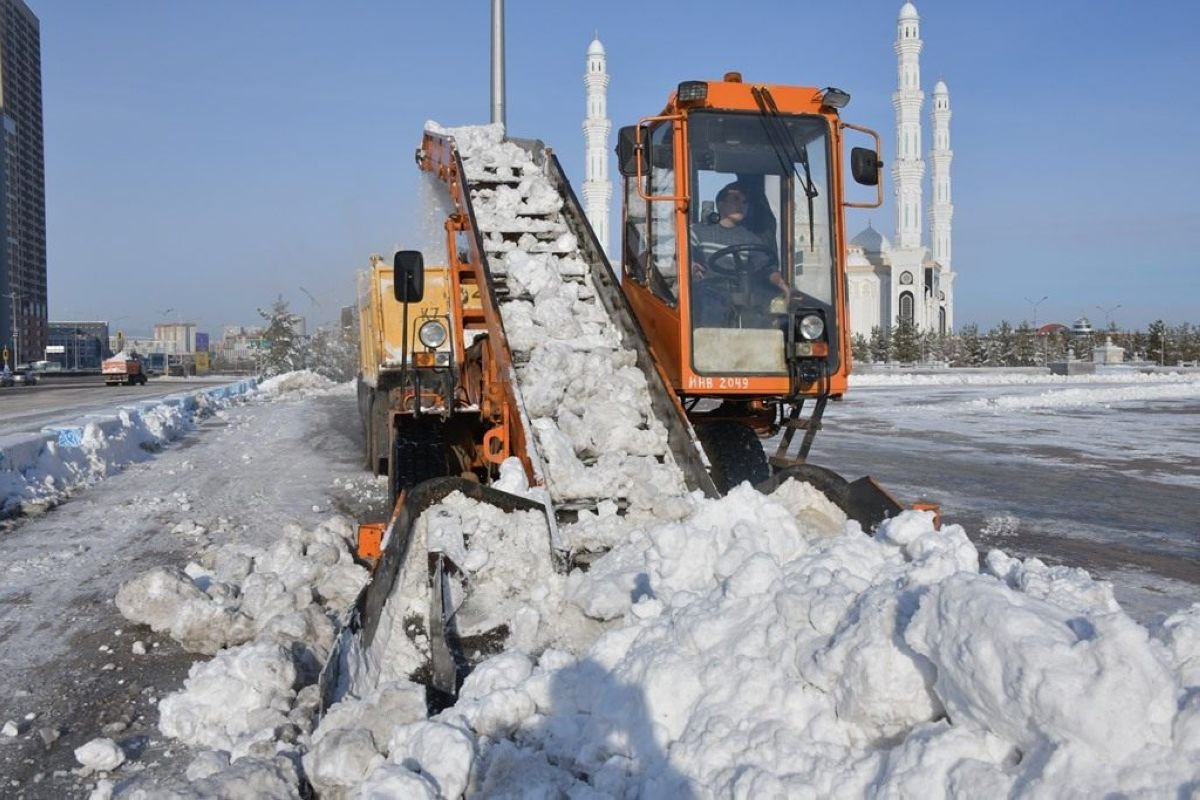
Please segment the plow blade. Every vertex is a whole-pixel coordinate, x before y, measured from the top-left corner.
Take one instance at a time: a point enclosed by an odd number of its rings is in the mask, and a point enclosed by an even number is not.
[[[347,693],[374,640],[399,578],[409,561],[416,524],[423,513],[455,492],[506,511],[535,511],[545,514],[547,509],[536,501],[490,488],[473,481],[455,477],[428,480],[407,491],[385,537],[382,554],[371,581],[359,596],[345,625],[340,632],[320,678],[321,713]],[[430,689],[446,698],[452,698],[457,692],[459,678],[466,661],[454,630],[453,609],[448,575],[456,567],[442,552],[428,551],[429,589],[430,607],[429,612]],[[550,528],[548,524],[547,547],[551,547]]]
[[[823,494],[850,518],[859,522],[864,531],[870,531],[887,518],[898,515],[904,508],[901,504],[868,475],[851,482],[829,469],[805,463],[777,470],[770,479],[759,484],[756,488],[764,494],[771,494],[776,488],[789,479],[794,479],[811,485]]]

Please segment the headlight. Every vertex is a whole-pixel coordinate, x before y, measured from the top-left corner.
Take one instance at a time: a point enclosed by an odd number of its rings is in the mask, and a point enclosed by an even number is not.
[[[429,348],[435,349],[441,346],[447,340],[447,331],[445,326],[440,322],[433,319],[422,324],[419,329],[418,334],[420,340],[423,345]]]
[[[823,319],[818,314],[808,314],[800,319],[800,332],[803,338],[809,341],[814,341],[820,338],[824,334],[825,326]]]

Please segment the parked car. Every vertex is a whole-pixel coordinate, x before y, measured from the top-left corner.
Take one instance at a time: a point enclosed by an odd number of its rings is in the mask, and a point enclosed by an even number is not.
[[[40,381],[37,373],[34,369],[26,367],[27,368],[19,368],[16,373],[17,382],[29,386],[35,385]]]
[[[0,371],[0,387],[12,387],[15,383],[15,376],[7,367]]]

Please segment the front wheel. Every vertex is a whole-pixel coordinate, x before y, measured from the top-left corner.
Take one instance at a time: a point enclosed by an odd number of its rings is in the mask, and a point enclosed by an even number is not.
[[[769,464],[760,439],[752,428],[734,421],[717,421],[696,426],[696,431],[711,464],[711,475],[718,490],[723,495],[744,481],[756,485],[770,478]]]

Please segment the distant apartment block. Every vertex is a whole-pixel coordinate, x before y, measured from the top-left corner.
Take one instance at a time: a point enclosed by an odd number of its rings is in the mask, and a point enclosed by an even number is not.
[[[0,345],[10,352],[10,364],[40,360],[48,344],[47,271],[40,36],[38,19],[22,0],[0,0]]]
[[[45,349],[45,360],[60,364],[64,370],[99,370],[103,359],[111,355],[108,323],[101,321],[54,321],[48,323],[48,343]],[[29,360],[39,360],[40,356]]]
[[[193,322],[160,323],[154,326],[154,339],[164,342],[168,353],[194,353],[197,324]]]
[[[258,356],[267,344],[262,340],[263,328],[255,326],[225,326],[221,340],[215,343],[213,353],[217,364],[225,368],[242,369],[252,369]]]

